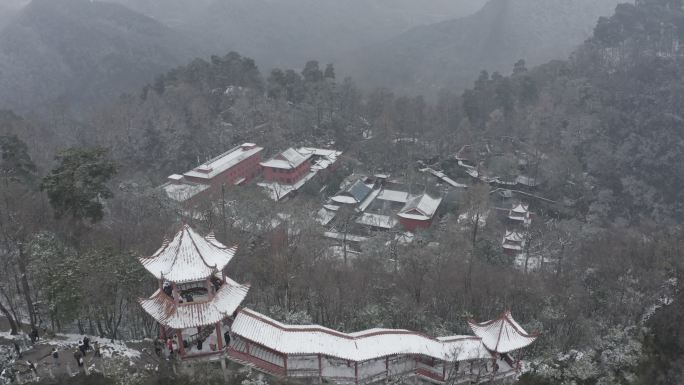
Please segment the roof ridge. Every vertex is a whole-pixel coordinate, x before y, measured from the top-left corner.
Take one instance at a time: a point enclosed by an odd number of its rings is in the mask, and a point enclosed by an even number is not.
[[[435,337],[419,332],[405,329],[387,329],[378,330],[368,329],[352,333],[361,335],[352,335],[349,333],[342,332],[319,325],[288,325],[273,319],[249,308],[241,308],[239,312],[251,317],[259,320],[286,332],[320,332],[355,341],[379,335],[412,335],[439,342],[444,342]],[[475,339],[481,339],[476,336],[466,336]],[[360,334],[367,332],[367,334]]]
[[[161,277],[162,276],[166,275],[166,273],[171,272],[176,263],[178,258],[179,250],[182,244],[182,240],[184,235],[184,231],[186,227],[190,227],[186,224],[185,223],[179,232],[178,232],[174,238],[174,239],[178,236],[180,237],[174,253],[173,254],[173,261],[166,272],[160,272]],[[163,249],[162,251],[166,250],[167,249]]]
[[[188,230],[188,234],[189,238],[192,243],[193,246],[197,252],[200,258],[205,265],[206,266],[213,269],[217,270],[217,266],[215,265],[212,266],[207,263],[199,249],[190,231],[191,229],[194,233],[193,229],[186,225]]]

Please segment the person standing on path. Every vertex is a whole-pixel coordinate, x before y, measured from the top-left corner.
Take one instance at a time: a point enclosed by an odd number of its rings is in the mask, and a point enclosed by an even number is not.
[[[15,341],[13,342],[15,351],[19,359],[21,359],[23,356],[19,344]]]
[[[73,355],[77,362],[79,368],[83,366],[83,355],[81,352],[80,348],[76,350],[75,350]]]
[[[57,349],[56,347],[52,350],[51,354],[53,361],[53,363],[54,367],[58,367],[60,366],[59,359],[59,354]]]
[[[26,363],[27,366],[33,374],[35,378],[36,376],[37,378],[37,370],[33,362],[29,360],[27,360]]]
[[[85,345],[82,340],[79,340],[78,345],[78,349],[79,349],[81,353],[84,358],[86,357],[86,349]]]

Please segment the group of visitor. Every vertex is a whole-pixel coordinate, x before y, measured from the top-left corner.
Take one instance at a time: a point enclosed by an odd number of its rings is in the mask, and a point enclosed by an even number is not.
[[[91,346],[90,342],[90,338],[88,336],[84,336],[78,343],[78,348],[74,351],[73,355],[76,360],[79,367],[84,367],[85,359],[89,351],[93,351],[94,358],[101,358],[102,356],[99,343],[97,340]]]

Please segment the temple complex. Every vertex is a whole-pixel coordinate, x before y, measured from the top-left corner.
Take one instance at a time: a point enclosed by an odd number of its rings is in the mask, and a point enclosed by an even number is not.
[[[269,375],[348,384],[365,384],[394,379],[410,378],[426,383],[445,384],[504,382],[515,379],[521,370],[522,350],[534,342],[538,335],[527,333],[513,318],[508,310],[496,319],[484,323],[468,322],[474,335],[459,335],[435,338],[416,332],[400,329],[372,329],[354,333],[345,333],[316,325],[287,325],[240,305],[247,295],[249,287],[235,282],[227,276],[227,265],[235,255],[236,247],[227,247],[216,240],[212,234],[203,237],[185,224],[175,236],[150,257],[140,259],[145,268],[157,278],[159,288],[150,298],[140,300],[143,309],[160,324],[160,337],[166,341],[175,340],[179,358],[185,360],[210,357],[220,360],[229,360],[252,367]]]

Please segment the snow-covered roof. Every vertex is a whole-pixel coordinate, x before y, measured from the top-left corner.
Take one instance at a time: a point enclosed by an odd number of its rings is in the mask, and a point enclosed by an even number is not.
[[[407,192],[387,189],[383,189],[378,196],[378,199],[388,201],[394,202],[405,203],[409,200],[409,193]]]
[[[329,210],[324,207],[323,206],[316,214],[315,220],[319,223],[324,226],[328,225],[335,217],[336,216],[336,212],[332,210]]]
[[[343,333],[317,325],[286,325],[249,309],[243,308],[239,312],[232,326],[233,333],[283,354],[321,354],[351,361],[358,362],[394,355],[422,355],[448,361],[459,361],[492,357],[491,353],[485,348],[480,339],[474,336],[456,336],[440,338],[432,338],[419,333],[406,330],[374,329],[349,334]]]
[[[529,205],[527,205],[520,203],[521,204],[514,205],[511,210],[511,212],[520,214],[524,214],[528,213]]]
[[[521,242],[525,239],[524,238],[523,234],[516,231],[506,231],[504,238],[504,241],[513,242]]]
[[[386,229],[390,229],[395,227],[397,223],[396,219],[390,216],[378,214],[367,213],[363,213],[355,222],[359,224],[369,226],[381,228]]]
[[[279,159],[275,159],[275,158],[260,163],[261,166],[265,167],[281,169],[292,169],[294,168],[290,163],[285,160]]]
[[[539,185],[541,183],[535,178],[529,177],[527,176],[521,175],[516,178],[516,183],[527,186],[531,187],[535,187]]]
[[[211,179],[220,174],[233,167],[239,163],[263,150],[263,148],[255,146],[253,143],[244,143],[214,158],[190,171],[187,172],[183,175],[190,177],[205,179]]]
[[[526,347],[536,340],[539,334],[528,334],[513,318],[510,311],[506,311],[502,315],[495,319],[482,323],[476,323],[473,321],[469,321],[469,325],[475,335],[481,338],[482,342],[489,350],[500,353],[506,353]]]
[[[343,153],[340,151],[329,149],[325,149],[306,147],[301,147],[296,151],[303,155],[312,155],[322,157],[326,157],[332,160],[336,159],[338,157]]]
[[[443,198],[433,198],[427,194],[422,194],[422,195],[411,198],[402,209],[397,216],[408,219],[425,220],[430,220],[436,212]]]
[[[440,179],[446,183],[453,187],[462,188],[467,188],[468,186],[464,184],[459,183],[455,181],[449,177],[443,172],[441,171],[437,171],[431,168],[425,168],[423,169],[419,170],[423,172],[427,172]]]
[[[350,185],[341,193],[330,199],[339,203],[354,204],[362,202],[371,192],[372,188],[364,183],[362,180],[358,179],[354,183]]]
[[[345,234],[333,231],[327,231],[329,232],[324,232],[324,236],[328,238],[339,240],[345,240],[351,242],[364,242],[368,240],[370,238],[351,234]]]
[[[189,226],[185,224],[170,242],[166,242],[150,257],[140,259],[142,265],[157,278],[179,283],[203,280],[216,271],[220,271],[228,264],[235,254],[237,247],[227,247],[216,240],[211,233],[206,237],[202,237]]]
[[[175,201],[180,202],[184,202],[205,191],[211,187],[210,185],[206,185],[184,181],[179,181],[178,183],[170,182],[165,184],[161,186],[162,189],[169,198]]]
[[[315,176],[317,172],[316,170],[312,170],[309,172],[292,185],[284,184],[275,181],[271,182],[265,181],[257,183],[258,186],[266,188],[269,195],[273,200],[278,201],[286,197],[291,193],[299,189],[303,186]]]
[[[297,167],[303,163],[313,155],[311,153],[304,155],[300,153],[296,150],[292,148],[289,148],[277,155],[273,158],[260,164],[264,167],[283,169],[293,169]]]
[[[338,195],[331,198],[332,201],[343,204],[354,204],[358,203],[354,197],[343,195]]]
[[[174,306],[174,300],[161,290],[157,290],[150,298],[138,300],[146,312],[161,324],[176,329],[204,326],[214,324],[233,314],[248,293],[249,286],[241,285],[231,280],[227,280],[210,301],[202,302],[189,302]]]
[[[522,251],[525,245],[526,245],[526,241],[523,234],[515,231],[506,231],[505,235],[502,242],[502,248],[512,250]]]

